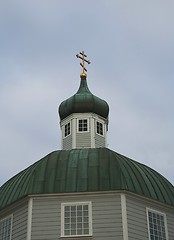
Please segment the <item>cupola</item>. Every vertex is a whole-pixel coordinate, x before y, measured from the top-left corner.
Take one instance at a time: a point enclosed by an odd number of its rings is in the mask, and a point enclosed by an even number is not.
[[[91,62],[88,60],[86,60],[87,54],[86,56],[83,51],[79,54],[75,55],[83,61],[79,64],[82,66],[82,72],[80,76],[81,80],[80,81],[80,85],[78,91],[71,97],[64,101],[60,104],[59,109],[60,122],[62,133],[62,149],[85,148],[91,148],[106,147],[106,136],[108,121],[109,107],[106,101],[101,99],[98,97],[92,94],[88,87],[87,82],[87,77],[85,65],[85,62],[89,64]]]

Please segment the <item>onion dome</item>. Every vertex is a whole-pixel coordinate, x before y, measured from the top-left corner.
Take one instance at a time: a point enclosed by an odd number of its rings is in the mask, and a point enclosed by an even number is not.
[[[94,113],[106,119],[108,118],[109,111],[109,107],[106,101],[103,100],[93,95],[90,91],[87,84],[86,75],[81,75],[81,79],[80,86],[76,94],[64,101],[60,104],[59,109],[59,115],[61,120],[62,120],[73,113]]]
[[[174,206],[174,187],[170,182],[157,172],[147,166],[126,157],[106,148],[99,148],[93,149],[88,149],[59,150],[51,153],[16,175],[0,187],[0,209],[1,209],[29,195],[46,194],[55,194],[68,193],[85,192],[108,191],[118,191],[122,190],[134,193],[147,198],[151,199],[170,205]]]

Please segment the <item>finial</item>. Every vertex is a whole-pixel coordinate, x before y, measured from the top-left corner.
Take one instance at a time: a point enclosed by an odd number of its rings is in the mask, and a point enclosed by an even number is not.
[[[82,72],[80,76],[83,77],[81,76],[85,76],[86,78],[87,74],[86,76],[87,69],[85,67],[85,62],[89,64],[90,64],[90,61],[85,59],[87,56],[87,54],[86,56],[83,50],[81,53],[80,51],[80,53],[76,55],[76,57],[81,59],[82,61],[80,64],[82,68]]]

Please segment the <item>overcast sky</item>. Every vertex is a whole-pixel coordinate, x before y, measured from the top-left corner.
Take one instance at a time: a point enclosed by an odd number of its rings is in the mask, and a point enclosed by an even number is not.
[[[174,184],[174,96],[173,92],[174,86],[174,0],[91,0],[86,1],[72,0],[6,0],[0,2],[0,150],[0,185],[19,172],[54,150],[61,149],[61,136],[57,108],[61,102],[74,94],[79,86],[81,71],[79,61],[75,56],[79,51],[84,50],[92,63],[88,67],[88,85],[92,93],[107,101],[110,107],[108,139],[108,148],[149,166],[156,170]]]

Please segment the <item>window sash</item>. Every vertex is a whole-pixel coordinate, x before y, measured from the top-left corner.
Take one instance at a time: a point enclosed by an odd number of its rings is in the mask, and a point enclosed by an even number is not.
[[[159,239],[162,240],[168,240],[167,223],[166,218],[166,214],[161,212],[159,212],[155,210],[147,208],[147,216],[148,228],[149,240]]]
[[[79,119],[78,122],[78,132],[88,132],[88,119]]]
[[[70,135],[71,133],[71,127],[70,122],[66,124],[64,130],[64,137],[66,137]]]
[[[97,121],[96,124],[96,130],[97,134],[101,135],[102,137],[104,134],[103,127],[103,123]]]
[[[11,240],[12,226],[12,215],[9,216],[1,220],[0,221],[0,239],[3,240]]]
[[[61,206],[62,211],[61,218],[61,236],[65,237],[82,236],[91,236],[92,234],[92,223],[91,202],[80,202],[76,203],[62,203]]]

